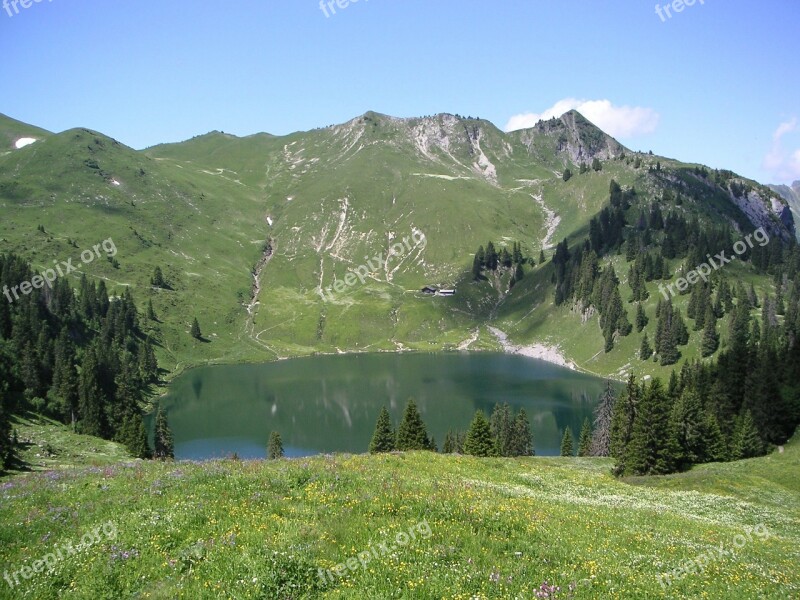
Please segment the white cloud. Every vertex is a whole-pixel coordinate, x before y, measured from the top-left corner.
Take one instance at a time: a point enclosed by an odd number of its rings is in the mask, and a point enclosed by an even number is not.
[[[624,106],[615,106],[608,100],[582,100],[571,98],[567,98],[558,101],[551,107],[540,113],[529,113],[519,114],[511,117],[504,130],[509,131],[532,127],[539,121],[558,117],[571,110],[576,110],[593,123],[613,137],[628,138],[655,132],[661,116],[651,108]]]
[[[773,145],[763,159],[762,166],[778,183],[789,182],[800,179],[800,149],[793,151],[785,150],[783,139],[786,135],[797,131],[799,120],[795,117],[780,124],[773,134]]]
[[[779,141],[786,134],[795,131],[797,126],[797,118],[795,117],[789,121],[781,123],[773,135],[773,141]]]

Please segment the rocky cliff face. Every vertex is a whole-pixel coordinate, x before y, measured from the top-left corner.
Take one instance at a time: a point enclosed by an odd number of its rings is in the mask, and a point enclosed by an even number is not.
[[[800,181],[795,181],[791,186],[783,185],[770,185],[769,188],[778,193],[781,197],[787,201],[790,212],[796,223],[800,218]],[[799,242],[800,240],[800,232],[795,231]]]
[[[607,160],[618,156],[627,150],[621,144],[598,128],[576,111],[570,111],[558,119],[553,118],[547,121],[541,121],[532,128],[515,132],[521,141],[537,159],[542,160],[547,158],[548,151],[542,152],[542,145],[551,153],[562,154],[575,164],[585,163],[590,164],[594,159]],[[539,141],[543,138],[548,140],[552,143],[544,145]]]

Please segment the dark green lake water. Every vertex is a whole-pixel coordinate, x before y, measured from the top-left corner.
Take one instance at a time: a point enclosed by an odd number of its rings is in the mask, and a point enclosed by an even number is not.
[[[488,353],[392,354],[394,353],[309,357],[256,365],[235,365],[195,368],[176,379],[162,402],[175,438],[175,453],[177,459],[205,459],[236,454],[243,458],[263,458],[271,429],[281,433],[287,456],[300,456],[332,452],[366,453],[380,407],[387,406],[397,426],[408,398],[414,397],[428,429],[441,447],[448,429],[466,430],[477,408],[489,415],[495,403],[508,402],[515,410],[524,406],[531,422],[535,448],[537,455],[558,455],[564,427],[571,427],[576,441],[584,417],[591,417],[605,381],[527,357]]]

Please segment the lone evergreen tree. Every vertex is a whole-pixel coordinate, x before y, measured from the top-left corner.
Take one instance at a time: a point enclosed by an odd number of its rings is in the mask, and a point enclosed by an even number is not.
[[[566,168],[562,176],[564,182],[568,182],[572,177],[572,171],[568,168]]]
[[[570,456],[574,455],[573,443],[573,439],[571,431],[569,427],[566,427],[562,438],[561,445],[560,453],[562,457]]]
[[[159,459],[174,459],[174,445],[173,436],[165,414],[159,405],[157,411],[155,425],[154,448],[155,446],[154,458]]]
[[[483,412],[479,410],[476,412],[466,436],[463,449],[465,454],[481,457],[490,457],[499,455],[495,441],[492,435],[490,425]]]
[[[154,270],[153,276],[151,278],[151,285],[154,287],[161,288],[163,289],[167,287],[161,268],[157,265]]]
[[[198,320],[195,317],[191,326],[190,333],[192,337],[199,340],[202,336]]]
[[[547,261],[546,260],[545,254],[543,249],[540,250],[539,260],[539,264],[543,264]]]
[[[653,351],[650,345],[647,333],[645,333],[640,347],[639,356],[642,361],[648,360],[653,355]]]
[[[273,460],[284,457],[284,449],[282,443],[282,439],[279,432],[275,431],[271,431],[269,438],[267,451],[268,459]]]
[[[147,319],[151,321],[156,321],[158,320],[156,315],[154,309],[152,302],[152,298],[148,300],[147,311]]]
[[[429,450],[431,445],[430,441],[428,437],[426,427],[418,411],[415,401],[411,397],[407,405],[397,432],[396,449],[400,451],[425,450]]]
[[[578,451],[578,456],[583,457],[590,455],[591,441],[592,437],[591,430],[591,426],[588,418],[585,418],[582,427],[579,438]]]
[[[369,446],[369,453],[381,453],[390,452],[395,449],[395,433],[392,426],[389,413],[385,406],[380,411],[376,424],[376,427]],[[447,437],[444,443],[447,444]]]

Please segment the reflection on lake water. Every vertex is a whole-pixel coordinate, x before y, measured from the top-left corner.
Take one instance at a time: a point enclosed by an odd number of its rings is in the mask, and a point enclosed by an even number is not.
[[[441,448],[447,430],[466,430],[477,408],[489,415],[496,403],[508,402],[514,410],[524,406],[531,422],[537,455],[558,455],[563,428],[570,427],[576,439],[585,416],[590,418],[605,383],[600,379],[522,356],[488,353],[390,354],[392,353],[309,357],[256,365],[232,365],[197,368],[182,375],[171,384],[169,392],[162,400],[175,438],[175,453],[177,459],[204,459],[238,454],[242,458],[265,457],[268,434],[273,430],[280,432],[288,457],[331,452],[366,453],[381,405],[388,407],[396,426],[409,397],[414,397],[427,427]]]

